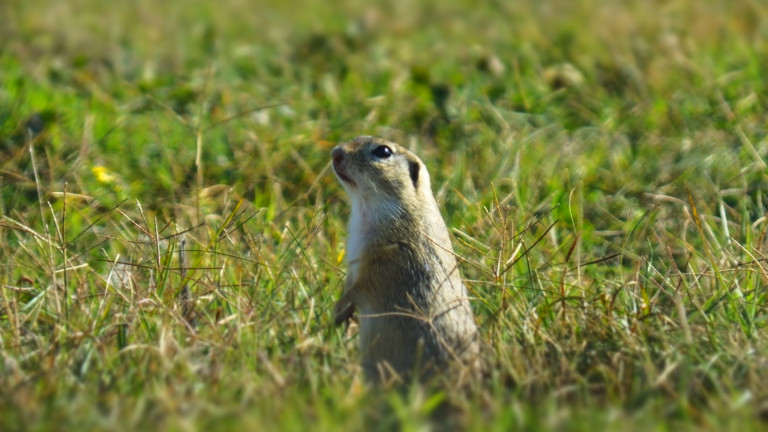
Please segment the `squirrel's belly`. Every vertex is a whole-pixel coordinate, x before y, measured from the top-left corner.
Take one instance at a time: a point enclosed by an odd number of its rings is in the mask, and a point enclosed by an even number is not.
[[[399,375],[404,376],[414,371],[427,370],[444,362],[449,357],[450,347],[444,345],[442,336],[432,324],[423,319],[406,316],[400,313],[368,314],[360,313],[359,336],[360,349],[363,359],[363,368],[368,378],[378,381],[381,373],[394,372]]]

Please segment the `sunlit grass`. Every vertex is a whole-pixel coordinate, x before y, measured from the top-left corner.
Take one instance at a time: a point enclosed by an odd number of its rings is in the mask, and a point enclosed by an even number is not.
[[[4,3],[5,25],[0,26],[0,340],[0,429],[79,429],[418,430],[450,426],[487,430],[619,430],[677,429],[746,430],[764,427],[768,410],[766,323],[766,114],[766,10],[757,2],[532,2],[480,6],[456,0],[438,5],[394,2],[386,6],[328,5],[315,2],[260,6],[234,0],[219,3],[46,1]],[[486,374],[462,391],[438,386],[373,392],[361,382],[354,333],[331,327],[330,309],[342,286],[347,204],[329,169],[329,152],[335,142],[361,134],[381,134],[414,150],[424,159],[453,237],[483,336]]]

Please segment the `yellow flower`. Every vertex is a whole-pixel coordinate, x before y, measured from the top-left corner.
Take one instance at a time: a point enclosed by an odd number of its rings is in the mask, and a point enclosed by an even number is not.
[[[339,254],[337,258],[337,264],[341,264],[343,261],[345,254],[345,248],[343,248]]]
[[[98,165],[92,167],[92,173],[96,178],[98,182],[105,184],[112,183],[116,180],[115,176],[110,173],[106,167]]]

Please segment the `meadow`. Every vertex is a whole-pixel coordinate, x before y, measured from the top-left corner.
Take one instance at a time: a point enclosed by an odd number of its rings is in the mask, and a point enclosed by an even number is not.
[[[6,0],[0,8],[0,430],[440,430],[694,430],[762,430],[768,426],[768,238],[768,139],[768,7],[756,0],[658,1],[558,0],[478,3],[470,1],[304,2],[186,1]],[[362,134],[381,135],[414,150],[425,162],[454,243],[482,335],[487,373],[468,389],[413,385],[405,391],[369,389],[360,378],[355,332],[332,326],[332,305],[343,287],[347,201],[330,168],[330,149],[337,143]],[[453,413],[448,424],[435,424],[435,414],[448,405]]]

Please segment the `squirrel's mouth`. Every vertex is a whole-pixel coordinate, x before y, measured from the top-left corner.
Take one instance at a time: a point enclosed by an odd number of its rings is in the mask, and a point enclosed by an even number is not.
[[[354,185],[355,184],[342,167],[341,164],[334,163],[333,167],[335,172],[337,176],[342,182],[347,183]]]
[[[337,146],[332,151],[332,163],[334,171],[341,182],[353,185],[355,185],[354,181],[350,178],[345,169],[345,165],[346,153],[341,147]]]

